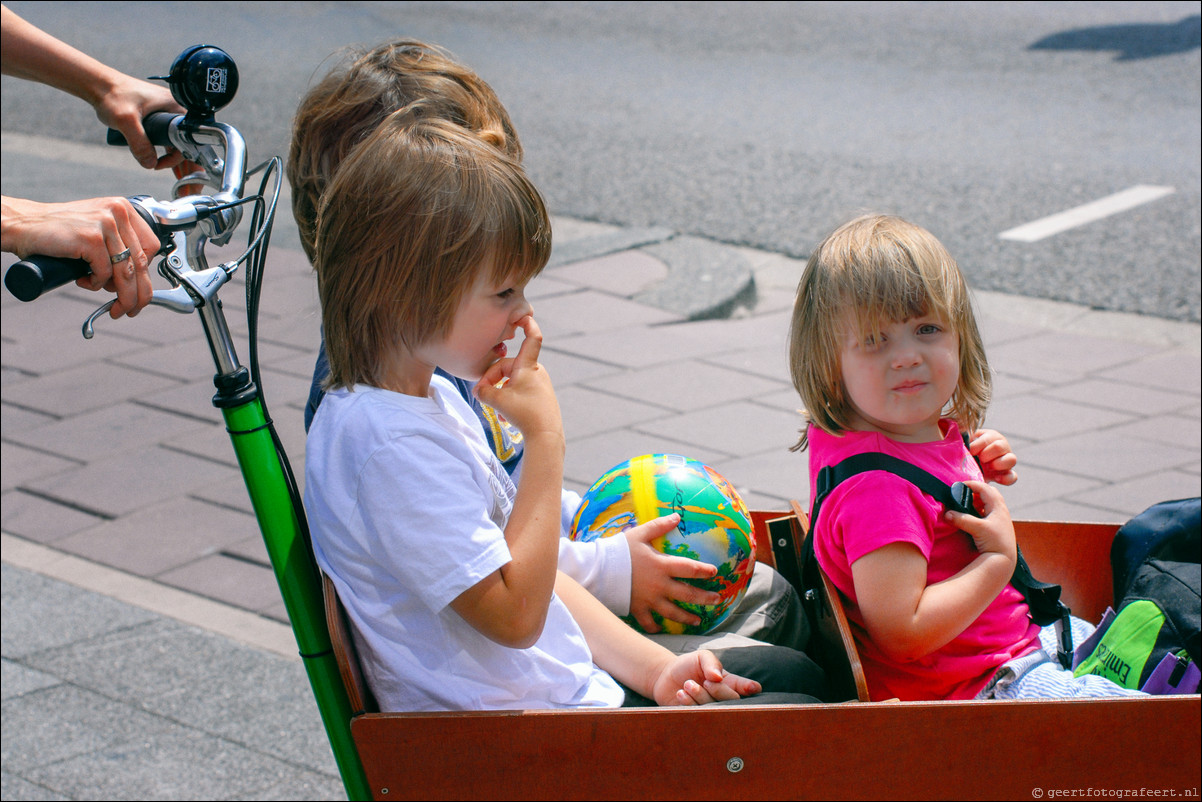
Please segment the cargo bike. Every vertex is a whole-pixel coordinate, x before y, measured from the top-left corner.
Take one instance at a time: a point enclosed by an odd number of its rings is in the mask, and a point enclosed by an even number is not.
[[[280,182],[279,158],[248,170],[245,142],[237,130],[214,119],[237,87],[236,66],[221,49],[198,45],[181,53],[167,78],[187,115],[155,114],[146,123],[153,142],[180,150],[199,169],[178,181],[169,201],[140,196],[129,199],[162,239],[158,271],[172,288],[155,291],[151,304],[199,316],[216,366],[214,405],[222,411],[337,764],[350,799],[512,798],[517,799],[1035,798],[1047,796],[1137,796],[1198,797],[1202,748],[1199,695],[1066,701],[916,702],[870,699],[838,593],[824,577],[806,592],[817,595],[822,612],[814,646],[841,701],[827,704],[597,710],[424,713],[380,712],[364,680],[340,601],[313,558],[297,484],[260,390],[255,333],[259,294]],[[1109,547],[1119,524],[1015,521],[1018,542],[1036,576],[1063,587],[1063,599],[1077,616],[1096,622],[1113,602]],[[808,516],[795,504],[786,510],[752,511],[757,558],[795,579]],[[87,263],[32,257],[11,267],[4,280],[11,293],[27,302],[88,272]],[[245,264],[249,350],[245,366],[238,358],[220,300],[220,291]],[[206,248],[227,245],[250,208],[247,248],[237,258],[210,267]],[[263,172],[258,192],[246,191],[251,176]],[[83,324],[89,338],[103,306]]]

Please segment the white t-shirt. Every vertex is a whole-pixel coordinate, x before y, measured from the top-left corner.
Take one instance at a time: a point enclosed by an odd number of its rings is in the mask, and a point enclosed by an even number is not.
[[[450,383],[435,375],[427,399],[365,386],[328,392],[313,421],[306,444],[305,501],[317,561],[334,582],[349,617],[367,681],[384,711],[547,708],[621,705],[625,694],[613,679],[595,666],[581,631],[559,598],[553,595],[541,638],[527,650],[501,646],[478,632],[448,606],[451,601],[511,560],[503,533],[517,490],[485,441],[475,415]]]

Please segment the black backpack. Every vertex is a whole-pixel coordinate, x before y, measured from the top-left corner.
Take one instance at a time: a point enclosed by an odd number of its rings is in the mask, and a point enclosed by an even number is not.
[[[838,484],[854,475],[870,471],[886,471],[907,480],[948,509],[978,516],[971,490],[961,482],[949,485],[927,471],[894,456],[878,452],[866,452],[850,456],[835,465],[822,468],[815,481],[815,494],[810,513],[810,536],[804,540],[801,557],[801,582],[806,589],[816,587],[820,578],[813,542],[822,503]],[[1061,600],[1061,586],[1041,582],[1035,579],[1020,551],[1010,584],[1022,593],[1029,607],[1033,621],[1041,627],[1058,621],[1062,623],[1058,648],[1058,660],[1066,669],[1071,667],[1073,651],[1072,633],[1069,621],[1070,610]],[[813,630],[819,612],[814,606],[811,597],[807,595],[804,603]]]
[[[1117,602],[1125,597],[1135,573],[1150,557],[1162,560],[1195,563],[1202,561],[1202,499],[1195,497],[1186,499],[1161,502],[1150,507],[1119,528],[1112,543],[1111,556],[1114,584],[1114,598]]]

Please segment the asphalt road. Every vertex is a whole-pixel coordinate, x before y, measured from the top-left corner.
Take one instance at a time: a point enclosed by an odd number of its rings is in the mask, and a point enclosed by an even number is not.
[[[300,95],[337,47],[405,35],[444,45],[491,82],[510,110],[526,147],[528,168],[557,214],[630,225],[651,225],[803,257],[828,230],[862,209],[896,212],[932,229],[957,256],[974,287],[1199,322],[1202,271],[1200,2],[1012,3],[52,3],[11,2],[10,7],[44,29],[132,75],[161,75],[182,48],[200,41],[225,47],[241,68],[240,96],[220,118],[241,128],[258,156],[285,152],[290,116]],[[102,137],[87,105],[47,88],[5,77],[2,96],[3,129],[93,143]],[[1002,232],[1141,185],[1171,190],[1158,199],[1028,242],[1000,238]]]

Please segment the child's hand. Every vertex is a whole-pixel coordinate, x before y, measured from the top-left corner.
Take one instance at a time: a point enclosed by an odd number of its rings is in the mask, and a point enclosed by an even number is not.
[[[516,324],[524,330],[525,337],[516,356],[499,360],[487,369],[475,387],[475,394],[480,401],[495,409],[528,438],[542,432],[563,436],[562,420],[557,400],[547,372],[538,362],[543,334],[532,316],[526,315]]]
[[[977,508],[983,518],[948,510],[945,514],[948,521],[971,536],[979,552],[1000,554],[1006,557],[1012,565],[1016,562],[1017,547],[1013,524],[1007,507],[1000,491],[984,482],[968,481],[966,485],[972,490],[977,501]]]
[[[762,690],[759,682],[726,672],[717,657],[708,650],[700,650],[675,657],[663,669],[654,683],[654,701],[662,706],[697,705],[740,698],[757,694]]]
[[[984,477],[988,481],[1008,486],[1017,482],[1017,475],[1014,469],[1018,461],[1008,442],[998,431],[982,429],[976,432],[969,444],[969,452],[977,458],[981,465]]]
[[[646,633],[658,632],[659,628],[651,614],[653,610],[665,619],[688,625],[700,624],[700,618],[678,606],[676,601],[702,605],[716,604],[722,599],[719,593],[698,588],[680,579],[710,579],[718,573],[715,566],[683,557],[667,555],[652,547],[652,541],[670,532],[679,523],[679,515],[674,513],[624,531],[631,554],[631,596],[630,613]]]

